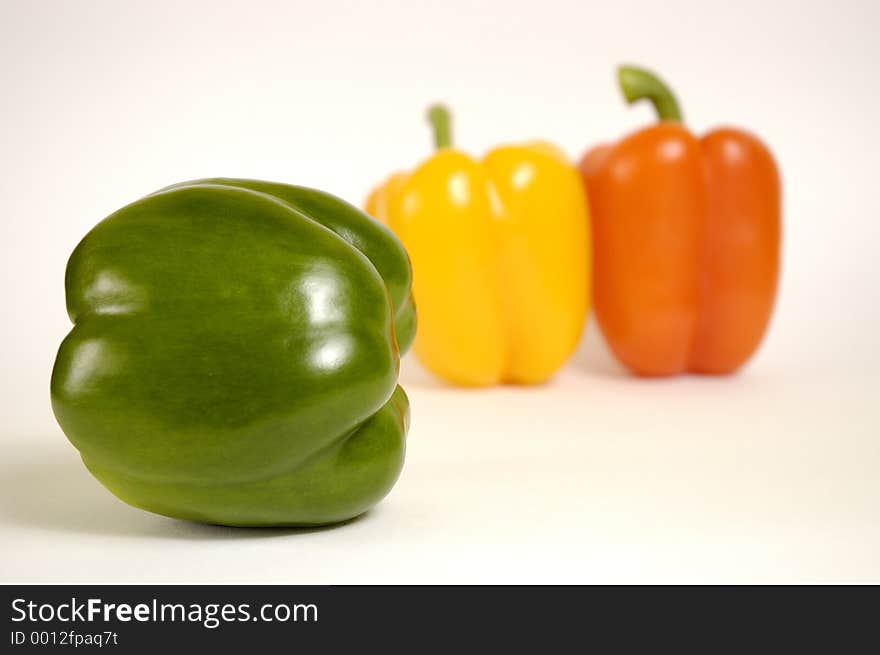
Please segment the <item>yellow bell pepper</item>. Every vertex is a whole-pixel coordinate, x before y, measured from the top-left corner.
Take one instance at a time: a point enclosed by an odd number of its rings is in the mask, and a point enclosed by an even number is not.
[[[557,147],[544,142],[498,147],[479,161],[451,147],[449,112],[439,105],[428,111],[438,152],[411,173],[397,173],[368,197],[366,211],[390,227],[408,250],[413,266],[413,292],[419,316],[414,351],[427,369],[453,384],[483,386],[500,383],[535,384],[546,381],[564,364],[576,347],[590,302],[590,233],[587,203],[578,172]]]

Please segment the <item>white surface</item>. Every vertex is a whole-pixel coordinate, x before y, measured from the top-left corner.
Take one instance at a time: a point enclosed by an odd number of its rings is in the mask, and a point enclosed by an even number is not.
[[[348,525],[322,530],[240,530],[197,525],[146,514],[119,502],[92,479],[59,433],[17,449],[2,463],[4,508],[1,570],[4,582],[258,582],[267,583],[812,582],[880,582],[880,526],[875,375],[794,379],[764,372],[725,380],[686,379],[654,382],[581,370],[579,360],[553,384],[537,390],[509,389],[469,393],[429,386],[412,366],[406,375],[414,417],[405,472],[390,496],[373,511]]]
[[[875,179],[880,133],[876,126],[879,5],[873,2],[681,2],[664,3],[505,2],[313,3],[1,3],[0,8],[0,149],[0,196],[3,200],[0,292],[3,377],[0,381],[0,582],[602,582],[880,581],[880,319],[877,251],[880,202]],[[48,402],[48,378],[57,345],[67,330],[62,283],[67,254],[94,223],[125,203],[174,181],[212,175],[260,177],[323,187],[357,203],[378,179],[427,155],[429,139],[421,113],[428,102],[443,97],[456,111],[456,141],[476,153],[502,141],[547,137],[575,156],[591,142],[616,137],[651,119],[647,107],[625,108],[613,84],[613,66],[621,60],[649,64],[671,80],[696,131],[724,122],[744,125],[763,136],[777,155],[785,178],[784,270],[778,310],[765,345],[743,374],[727,379],[635,380],[619,374],[590,325],[581,352],[553,383],[541,388],[465,392],[439,386],[407,360],[403,377],[414,410],[406,469],[391,495],[366,517],[335,529],[302,532],[233,530],[187,524],[139,512],[118,501],[89,476],[53,420]]]

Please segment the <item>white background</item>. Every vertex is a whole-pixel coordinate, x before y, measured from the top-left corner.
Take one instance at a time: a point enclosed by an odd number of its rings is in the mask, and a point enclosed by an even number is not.
[[[36,2],[0,1],[0,196],[2,200],[0,450],[0,581],[363,583],[367,582],[880,582],[880,322],[877,248],[880,201],[877,187],[880,3],[852,1],[488,2]],[[719,124],[740,124],[763,136],[778,157],[785,183],[784,267],[778,308],[766,343],[750,365],[734,378],[643,381],[626,377],[611,361],[592,323],[579,353],[553,383],[540,388],[464,392],[439,385],[407,358],[402,376],[414,409],[407,464],[400,482],[377,509],[347,526],[312,531],[238,530],[188,524],[130,509],[92,480],[52,418],[47,387],[55,350],[69,327],[64,308],[63,273],[69,251],[96,222],[122,205],[172,182],[214,175],[254,177],[317,186],[359,203],[374,183],[430,154],[424,107],[439,98],[454,108],[456,142],[476,154],[504,141],[547,137],[576,158],[589,143],[616,138],[652,119],[649,107],[626,108],[614,84],[614,66],[622,61],[650,65],[674,84],[689,124],[698,132]]]

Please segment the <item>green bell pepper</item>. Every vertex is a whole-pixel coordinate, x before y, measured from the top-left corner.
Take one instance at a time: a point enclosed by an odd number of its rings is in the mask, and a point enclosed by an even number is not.
[[[77,246],[68,263],[65,281],[68,313],[74,325],[60,347],[51,378],[52,404],[57,420],[91,472],[114,494],[134,506],[173,517],[233,526],[305,526],[345,521],[366,511],[388,493],[402,469],[409,418],[408,400],[397,382],[400,354],[410,346],[415,332],[415,312],[410,293],[411,271],[406,252],[391,232],[348,203],[318,190],[250,180],[210,179],[171,186],[120,209],[93,228]]]

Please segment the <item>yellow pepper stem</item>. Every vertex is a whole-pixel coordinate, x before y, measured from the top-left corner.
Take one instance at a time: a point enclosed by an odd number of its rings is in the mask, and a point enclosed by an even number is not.
[[[427,113],[427,118],[433,129],[434,140],[436,149],[448,148],[452,146],[451,126],[451,114],[448,108],[444,105],[439,103],[430,106]]]

